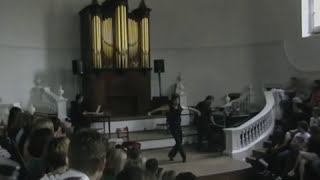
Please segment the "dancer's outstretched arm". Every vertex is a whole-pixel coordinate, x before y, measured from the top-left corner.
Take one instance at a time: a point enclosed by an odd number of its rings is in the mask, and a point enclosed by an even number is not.
[[[199,116],[201,116],[201,112],[198,110],[197,109],[185,106],[181,106],[183,110],[189,110],[195,113]]]
[[[160,107],[148,112],[148,116],[150,116],[154,113],[162,111],[169,111],[169,106],[168,105],[164,105]]]

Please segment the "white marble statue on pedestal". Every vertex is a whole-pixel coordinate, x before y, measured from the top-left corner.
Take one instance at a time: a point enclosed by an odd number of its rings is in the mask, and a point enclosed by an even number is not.
[[[175,94],[180,96],[185,94],[184,91],[183,79],[181,73],[178,74],[180,75],[178,75],[176,84],[175,89]]]
[[[179,73],[177,79],[177,81],[175,87],[175,94],[179,96],[180,98],[180,104],[183,106],[188,106],[187,101],[186,93],[184,91],[185,86],[184,88],[183,78],[181,74],[182,73]]]

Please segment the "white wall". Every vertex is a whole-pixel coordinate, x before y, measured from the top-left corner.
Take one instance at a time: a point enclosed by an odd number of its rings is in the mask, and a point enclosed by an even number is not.
[[[163,91],[169,93],[179,71],[184,75],[189,104],[194,104],[209,93],[218,97],[217,104],[221,104],[221,97],[227,92],[241,91],[249,83],[259,84],[276,81],[282,83],[291,75],[300,73],[287,63],[282,41],[287,39],[288,55],[292,56],[298,66],[304,68],[314,68],[316,61],[315,55],[305,56],[310,48],[306,48],[300,53],[303,46],[312,47],[320,41],[318,39],[302,40],[297,35],[301,35],[299,21],[299,0],[236,0],[160,0],[146,0],[147,5],[153,9],[151,16],[151,37],[152,59],[163,58],[166,64],[166,71],[163,75]],[[79,20],[78,11],[90,3],[90,0],[0,0],[0,96],[5,102],[20,101],[27,105],[29,97],[29,92],[36,76],[40,76],[46,84],[54,86],[62,84],[65,89],[66,97],[72,99],[77,90],[76,78],[71,73],[71,60],[79,58]],[[158,85],[157,76],[153,74],[152,79],[152,95],[158,95]],[[140,0],[129,0],[131,10],[139,5]],[[313,50],[312,54],[318,54],[317,50]],[[306,65],[305,58],[310,61]]]

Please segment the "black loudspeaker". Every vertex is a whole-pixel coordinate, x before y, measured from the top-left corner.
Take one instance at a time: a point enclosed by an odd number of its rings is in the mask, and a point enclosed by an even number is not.
[[[81,75],[84,74],[83,69],[83,62],[80,60],[72,60],[72,68],[73,74],[77,75]]]
[[[154,72],[157,73],[163,73],[165,71],[164,64],[164,60],[162,59],[157,59],[159,60],[154,60]]]

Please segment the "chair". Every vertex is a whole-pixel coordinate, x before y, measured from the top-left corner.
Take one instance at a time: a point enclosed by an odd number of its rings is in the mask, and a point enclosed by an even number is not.
[[[129,131],[128,127],[123,127],[125,128],[118,128],[116,129],[117,137],[118,138],[127,138],[127,140],[128,142],[130,138],[129,137]]]

